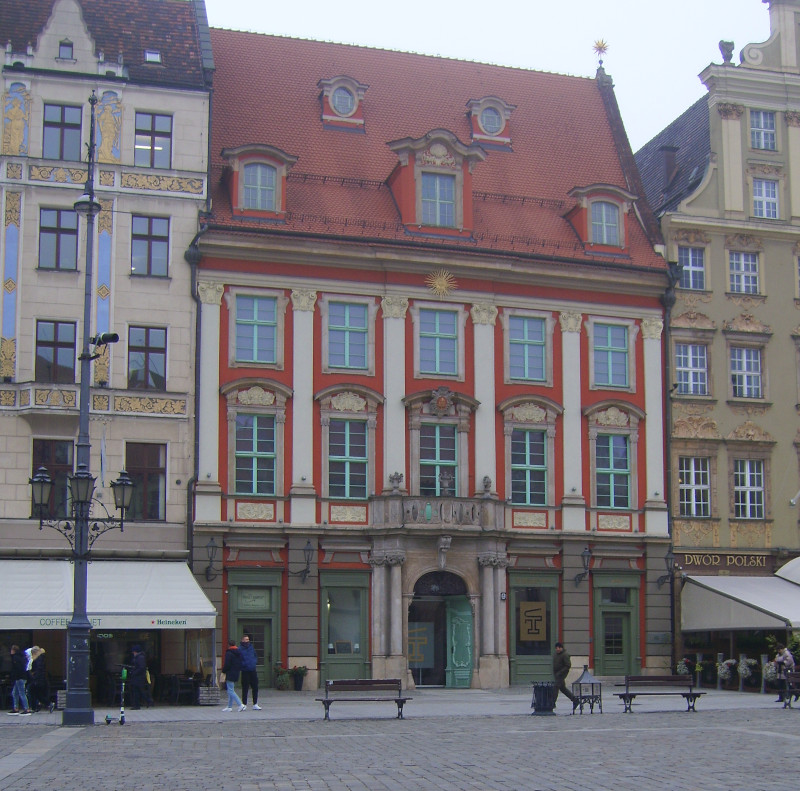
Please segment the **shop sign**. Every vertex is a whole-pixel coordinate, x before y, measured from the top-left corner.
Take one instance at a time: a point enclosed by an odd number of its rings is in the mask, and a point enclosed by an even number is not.
[[[718,572],[731,571],[751,571],[756,573],[773,572],[774,561],[772,557],[764,554],[728,553],[698,552],[694,553],[686,552],[680,561],[680,554],[676,558],[685,571],[690,570],[695,571],[705,569]]]
[[[520,602],[519,640],[524,641],[531,641],[540,642],[546,640],[546,602]]]

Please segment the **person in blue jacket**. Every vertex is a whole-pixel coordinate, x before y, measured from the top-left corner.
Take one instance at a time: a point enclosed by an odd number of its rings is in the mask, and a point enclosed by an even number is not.
[[[242,700],[245,707],[247,706],[248,696],[249,690],[252,689],[253,708],[260,711],[262,707],[258,705],[258,692],[257,655],[249,634],[245,633],[242,638],[239,647],[242,667],[241,674]]]

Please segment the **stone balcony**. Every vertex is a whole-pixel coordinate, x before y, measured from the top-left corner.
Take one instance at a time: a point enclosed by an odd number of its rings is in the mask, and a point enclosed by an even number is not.
[[[372,526],[376,528],[411,527],[448,529],[457,528],[492,530],[504,530],[505,503],[492,497],[465,498],[455,497],[427,497],[390,494],[373,498],[371,502]]]

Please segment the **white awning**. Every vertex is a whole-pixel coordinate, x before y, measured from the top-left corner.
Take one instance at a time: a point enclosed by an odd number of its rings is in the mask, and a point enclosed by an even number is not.
[[[681,627],[683,631],[782,629],[800,629],[800,585],[779,577],[735,576],[705,576],[687,575],[681,595]]]
[[[115,561],[97,560],[88,564],[87,613],[93,629],[198,629],[215,627],[216,611],[185,563],[166,561]],[[0,629],[65,629],[72,616],[73,602],[73,565],[63,560],[0,560]]]

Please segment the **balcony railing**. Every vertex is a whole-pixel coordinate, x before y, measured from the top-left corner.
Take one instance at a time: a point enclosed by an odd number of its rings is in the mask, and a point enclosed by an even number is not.
[[[372,502],[372,523],[374,527],[395,527],[408,526],[431,527],[453,527],[476,528],[487,530],[502,530],[504,525],[504,502],[491,498],[429,497],[416,496],[388,495],[374,498]]]

